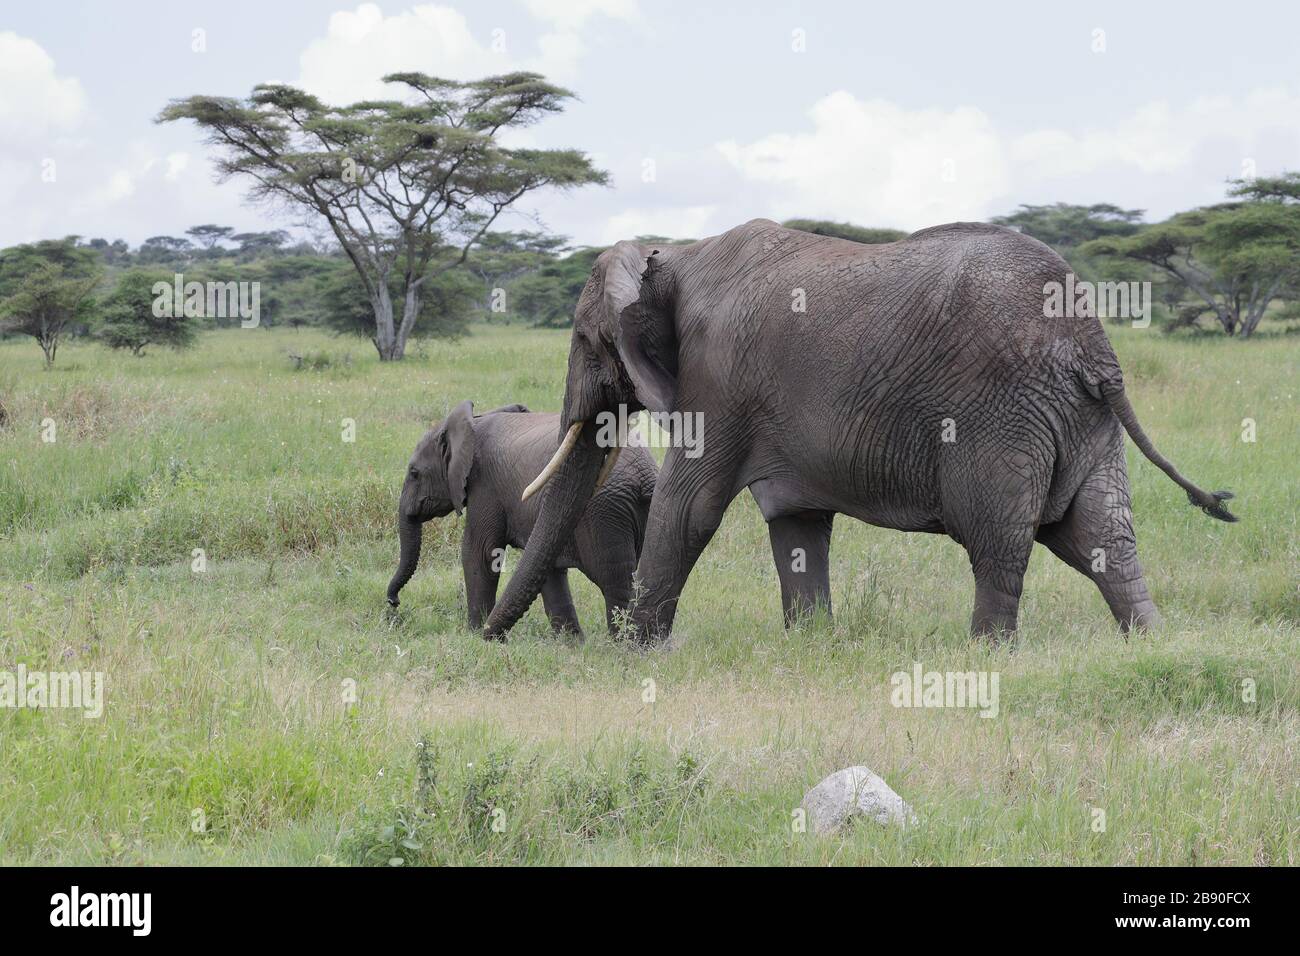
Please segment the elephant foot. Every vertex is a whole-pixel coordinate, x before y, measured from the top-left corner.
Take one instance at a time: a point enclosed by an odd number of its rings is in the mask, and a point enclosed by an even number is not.
[[[999,644],[1016,633],[1021,589],[1019,578],[1013,583],[993,580],[977,572],[975,602],[971,620],[970,632],[972,636],[986,640],[993,645]]]
[[[811,604],[800,604],[794,607],[788,608],[784,611],[784,625],[787,630],[816,621],[823,621],[829,626],[835,620],[829,603],[819,601]]]
[[[1014,640],[1017,630],[1017,613],[981,613],[981,609],[977,607],[972,619],[970,633],[972,638],[983,640],[995,647],[1006,641]]]
[[[631,646],[646,649],[667,645],[671,639],[672,627],[671,622],[666,623],[648,618],[640,619],[633,617],[616,635]]]
[[[1162,617],[1152,602],[1148,599],[1116,614],[1116,618],[1123,632],[1127,634],[1135,631],[1139,633],[1158,628],[1162,622]]]
[[[993,627],[989,628],[977,629],[971,628],[971,639],[980,640],[995,648],[1007,643],[1014,642],[1017,632],[1015,628]]]
[[[574,638],[580,641],[585,639],[585,635],[580,626],[576,621],[551,621],[553,633],[558,637],[565,638]]]
[[[671,634],[665,631],[640,627],[633,624],[629,624],[623,627],[611,631],[611,636],[617,641],[632,647],[645,649],[657,647],[666,644],[670,640]]]

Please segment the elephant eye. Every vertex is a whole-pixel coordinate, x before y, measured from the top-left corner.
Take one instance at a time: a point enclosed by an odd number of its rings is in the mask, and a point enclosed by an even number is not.
[[[419,471],[415,468],[411,468],[409,472],[409,477],[413,479],[419,479]]]

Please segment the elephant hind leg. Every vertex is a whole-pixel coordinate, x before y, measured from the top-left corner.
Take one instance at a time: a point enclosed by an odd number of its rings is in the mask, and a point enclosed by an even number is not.
[[[768,523],[771,548],[780,583],[785,622],[787,629],[804,616],[813,614],[820,607],[829,618],[831,611],[831,598],[829,580],[829,552],[834,514],[827,511],[813,511],[774,518]]]
[[[1037,538],[1060,559],[1095,583],[1120,626],[1125,630],[1155,626],[1161,618],[1149,594],[1137,553],[1127,481],[1122,463],[1117,467],[1112,465],[1085,480],[1061,520],[1039,528]]]

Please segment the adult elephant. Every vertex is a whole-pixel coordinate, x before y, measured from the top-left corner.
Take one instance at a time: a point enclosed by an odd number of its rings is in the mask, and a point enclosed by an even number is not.
[[[787,229],[759,219],[718,236],[679,247],[649,247],[623,241],[600,256],[577,304],[561,420],[568,450],[552,464],[539,518],[514,576],[484,629],[486,637],[502,636],[534,600],[557,545],[571,532],[609,451],[598,442],[597,416],[620,407],[703,415],[703,453],[693,459],[671,447],[658,480],[636,576],[642,591],[632,616],[634,635],[645,642],[667,637],[684,582],[736,493],[748,486],[767,521],[802,521],[810,565],[824,566],[832,515],[839,512],[886,528],[947,534],[966,548],[976,583],[971,632],[989,636],[1014,630],[1025,568],[1035,539],[1095,583],[1123,628],[1159,620],[1140,568],[1133,531],[1122,431],[1209,515],[1235,521],[1221,503],[1230,493],[1203,491],[1181,476],[1144,435],[1127,397],[1116,357],[1096,317],[1045,318],[1047,293],[1065,287],[1069,265],[1049,247],[1008,229],[961,222],[927,229],[896,243],[871,246]]]

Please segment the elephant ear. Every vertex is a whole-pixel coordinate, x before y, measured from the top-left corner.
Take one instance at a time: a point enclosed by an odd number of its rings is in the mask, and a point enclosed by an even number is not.
[[[616,318],[616,341],[618,352],[631,380],[639,403],[651,411],[665,413],[672,412],[677,389],[678,346],[674,319],[670,308],[652,293],[656,273],[661,268],[657,249],[644,258],[640,246],[624,242],[615,247],[616,256],[607,269],[605,288],[607,308]]]
[[[473,403],[467,400],[461,403],[452,410],[446,419],[445,434],[449,496],[458,516],[466,505],[468,493],[467,488],[468,477],[473,464],[475,452],[475,434],[473,424]]]

